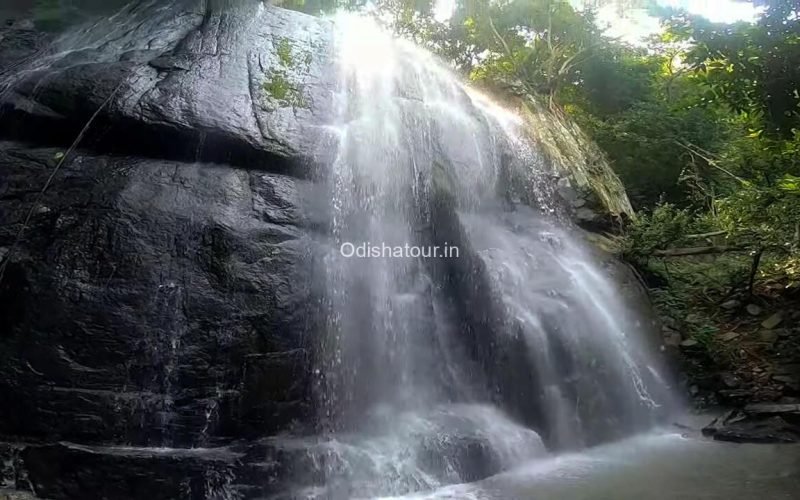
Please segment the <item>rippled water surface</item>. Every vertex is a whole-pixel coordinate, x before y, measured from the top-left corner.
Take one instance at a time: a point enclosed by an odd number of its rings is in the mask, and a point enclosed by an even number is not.
[[[704,500],[772,500],[800,498],[800,445],[756,445],[721,443],[669,433],[640,436],[580,453],[533,461],[507,472],[474,484],[450,486],[431,493],[401,498],[430,499],[520,500],[671,500],[681,499]]]

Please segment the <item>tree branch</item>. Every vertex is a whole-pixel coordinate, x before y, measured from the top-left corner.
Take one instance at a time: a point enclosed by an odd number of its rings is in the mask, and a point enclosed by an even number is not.
[[[689,239],[700,239],[712,237],[717,236],[721,236],[727,234],[727,231],[721,230],[723,231],[716,231],[707,233],[697,234],[692,234],[684,236],[684,238]]]
[[[686,150],[695,155],[700,157],[710,165],[736,180],[743,185],[748,185],[748,182],[741,178],[737,176],[728,170],[721,166],[714,160],[705,155],[699,151],[701,148],[690,144],[688,145],[676,140],[675,143]]]
[[[718,254],[743,251],[747,250],[747,248],[740,246],[709,246],[705,247],[679,248],[660,250],[655,250],[653,254],[654,256],[665,257],[676,257],[702,255]]]

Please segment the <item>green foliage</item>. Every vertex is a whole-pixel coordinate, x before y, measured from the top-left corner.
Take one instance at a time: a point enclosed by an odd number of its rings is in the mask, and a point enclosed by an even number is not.
[[[32,12],[34,22],[38,28],[47,31],[59,31],[72,22],[74,22],[78,15],[78,11],[72,3],[61,0],[35,0]]]
[[[675,242],[681,241],[685,235],[690,233],[690,228],[693,224],[692,214],[686,209],[679,209],[670,204],[660,204],[650,213],[641,213],[639,218],[628,227],[627,240],[624,251],[629,260],[646,262],[655,250],[666,248]]]
[[[297,107],[307,107],[307,103],[303,94],[302,89],[297,87],[293,84],[289,80],[285,73],[280,71],[275,71],[265,81],[262,86],[264,90],[270,98],[282,105]]]
[[[276,51],[278,58],[277,65],[272,69],[262,85],[265,92],[270,99],[282,106],[307,107],[306,99],[302,87],[294,83],[291,75],[299,69],[298,65],[305,65],[306,70],[313,60],[311,52],[303,51],[297,54],[289,39],[282,38],[277,42]]]
[[[526,91],[554,98],[564,86],[577,82],[579,78],[577,68],[584,62],[590,59],[596,48],[605,42],[591,16],[582,15],[573,9],[569,3],[549,0],[514,0],[490,3],[474,0],[463,1],[451,23],[463,25],[463,33],[468,39],[473,54],[481,54],[480,63],[472,68],[471,76],[474,80],[505,81],[513,80]]]
[[[366,4],[366,0],[276,0],[275,4],[285,8],[311,14],[316,14],[331,13],[341,9],[355,9],[362,8]]]
[[[724,103],[737,113],[748,114],[757,114],[763,118],[765,129],[771,134],[785,138],[792,137],[792,130],[800,127],[800,12],[800,5],[794,0],[768,0],[761,2],[768,9],[756,24],[741,23],[734,26],[714,25],[702,19],[686,15],[677,16],[671,20],[671,30],[678,39],[692,40],[693,45],[686,55],[686,62],[693,67],[701,83],[708,91],[706,98]]]
[[[798,224],[800,223],[800,195],[790,183],[780,184],[771,188],[744,188],[719,201],[717,205],[719,225],[741,244],[745,244],[754,248],[765,248],[789,254],[797,251]]]
[[[277,49],[277,53],[280,61],[284,66],[291,67],[293,63],[292,49],[291,44],[287,38],[282,38],[278,44]]]
[[[716,347],[715,338],[720,329],[714,316],[718,305],[709,299],[708,293],[721,292],[721,288],[709,289],[707,274],[711,268],[707,264],[685,263],[668,269],[662,268],[662,272],[669,275],[668,286],[651,289],[651,295],[654,305],[663,316],[672,318],[677,322],[684,337],[695,340],[700,343],[703,348],[710,351]],[[720,273],[717,273],[721,282],[727,278]]]

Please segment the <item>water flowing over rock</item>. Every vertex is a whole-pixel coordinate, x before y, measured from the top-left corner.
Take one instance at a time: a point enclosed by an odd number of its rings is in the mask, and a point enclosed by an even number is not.
[[[530,123],[467,87],[431,54],[382,32],[373,21],[352,16],[318,19],[252,1],[211,3],[135,1],[109,16],[54,36],[12,26],[0,38],[0,243],[3,271],[0,286],[0,400],[0,434],[7,441],[14,484],[48,498],[344,498],[395,495],[476,481],[553,451],[584,447],[645,430],[670,408],[668,384],[646,344],[650,321],[634,313],[600,259],[572,223],[553,163],[524,129]],[[368,258],[348,257],[344,244],[395,254]],[[433,257],[430,247],[450,255]]]

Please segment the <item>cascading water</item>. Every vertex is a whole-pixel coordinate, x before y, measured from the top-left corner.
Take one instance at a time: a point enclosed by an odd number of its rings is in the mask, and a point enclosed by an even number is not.
[[[335,99],[337,119],[330,127],[337,138],[338,152],[330,167],[332,233],[334,242],[326,258],[327,330],[322,341],[316,374],[321,427],[326,437],[311,446],[309,454],[321,480],[304,495],[341,498],[399,494],[479,479],[544,453],[539,435],[524,423],[536,427],[553,447],[576,447],[646,427],[666,394],[659,377],[632,337],[637,328],[612,284],[558,213],[545,164],[521,132],[522,121],[467,88],[429,53],[385,33],[371,20],[347,15],[335,19],[335,46],[340,80]],[[451,258],[390,257],[385,252],[404,246],[456,246]],[[516,346],[523,359],[506,368],[497,345]],[[382,256],[368,259],[349,255],[363,244]],[[515,388],[502,373],[517,370]],[[454,293],[453,288],[467,283],[469,290]],[[520,205],[519,198],[527,199],[536,209]]]

